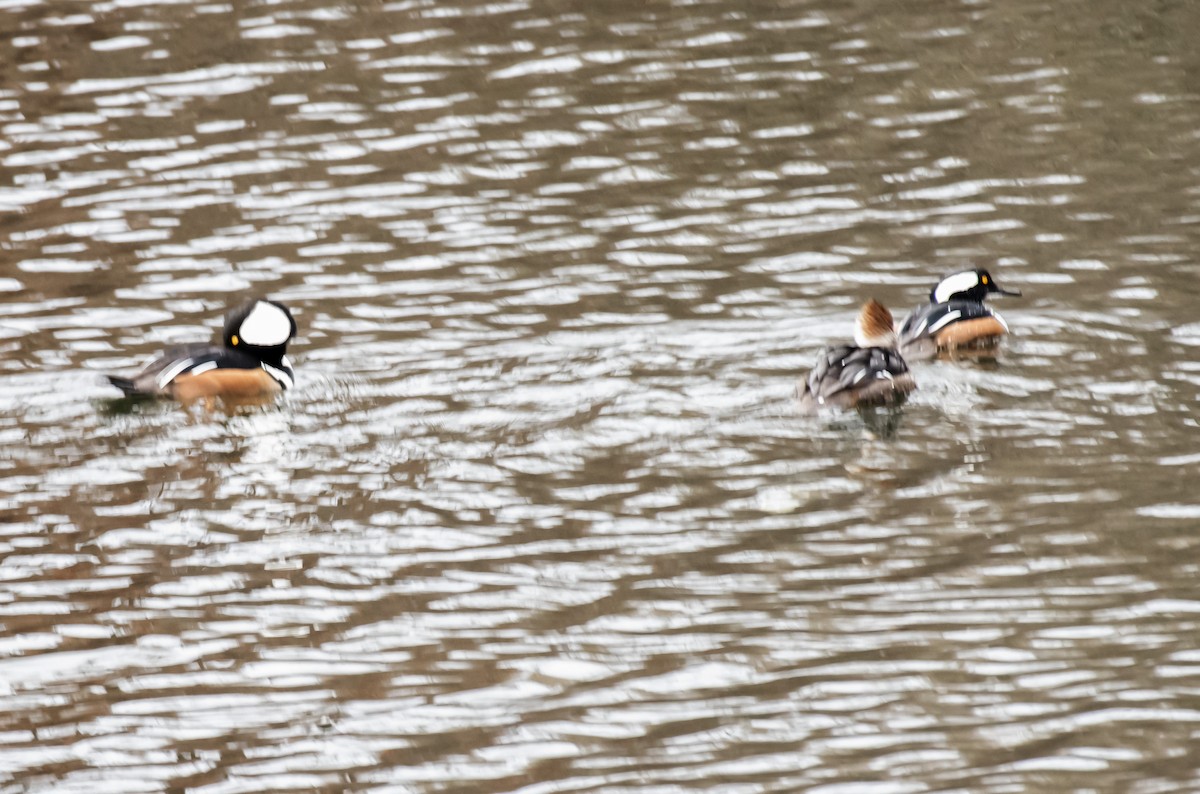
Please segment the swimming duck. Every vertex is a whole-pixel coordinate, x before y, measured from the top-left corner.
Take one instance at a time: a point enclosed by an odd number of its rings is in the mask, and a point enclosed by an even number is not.
[[[908,359],[932,358],[942,351],[970,348],[988,348],[996,345],[1002,336],[1008,332],[1008,326],[1002,317],[984,304],[984,299],[991,294],[1021,296],[1021,291],[1002,289],[986,269],[970,269],[946,275],[932,290],[929,303],[916,307],[906,318],[898,330],[899,348]]]
[[[287,344],[295,337],[297,328],[292,314],[282,303],[264,299],[252,299],[229,312],[225,320],[222,345],[192,344],[173,347],[163,352],[132,377],[108,375],[108,381],[128,396],[165,397],[188,403],[203,398],[251,399],[269,396],[290,388],[294,382],[294,373],[286,357]]]
[[[871,299],[863,305],[856,321],[855,344],[827,348],[821,355],[816,365],[798,385],[797,394],[800,410],[805,413],[814,413],[825,407],[844,409],[853,407],[896,404],[903,401],[916,385],[905,361],[896,347],[897,341],[892,314],[878,301]]]

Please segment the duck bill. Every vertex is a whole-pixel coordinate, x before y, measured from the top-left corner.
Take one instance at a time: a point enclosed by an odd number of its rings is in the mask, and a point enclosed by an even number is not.
[[[1001,295],[1008,296],[1019,297],[1023,295],[1020,290],[1013,290],[1001,288],[997,286],[993,291]]]

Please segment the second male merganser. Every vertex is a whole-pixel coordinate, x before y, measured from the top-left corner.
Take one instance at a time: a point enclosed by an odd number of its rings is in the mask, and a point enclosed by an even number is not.
[[[908,359],[932,358],[940,352],[966,348],[987,348],[996,345],[1001,337],[1008,332],[1008,326],[1000,315],[984,305],[984,299],[991,294],[1021,296],[1021,291],[1001,289],[986,269],[971,269],[947,275],[931,291],[930,302],[913,309],[898,330],[899,348]]]

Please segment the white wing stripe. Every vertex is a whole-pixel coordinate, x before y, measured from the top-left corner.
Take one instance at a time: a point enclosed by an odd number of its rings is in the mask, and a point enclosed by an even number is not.
[[[192,357],[179,361],[161,373],[157,379],[158,388],[163,389],[179,375],[185,371],[194,363]]]
[[[929,333],[931,334],[961,317],[961,310],[952,310],[929,326]]]
[[[189,374],[193,375],[197,375],[216,369],[219,365],[214,361],[210,361],[196,366],[190,370]]]

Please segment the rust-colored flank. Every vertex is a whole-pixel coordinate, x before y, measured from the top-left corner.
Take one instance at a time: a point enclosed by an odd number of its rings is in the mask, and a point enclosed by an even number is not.
[[[983,346],[993,345],[999,341],[1000,337],[1006,333],[1006,328],[1001,322],[993,317],[984,317],[953,323],[938,331],[935,336],[938,346],[943,349],[952,349],[958,347]]]
[[[171,396],[184,403],[189,403],[201,398],[224,396],[239,398],[248,398],[273,394],[281,391],[281,386],[264,369],[234,369],[215,369],[196,375],[184,374],[174,379],[169,387]]]

